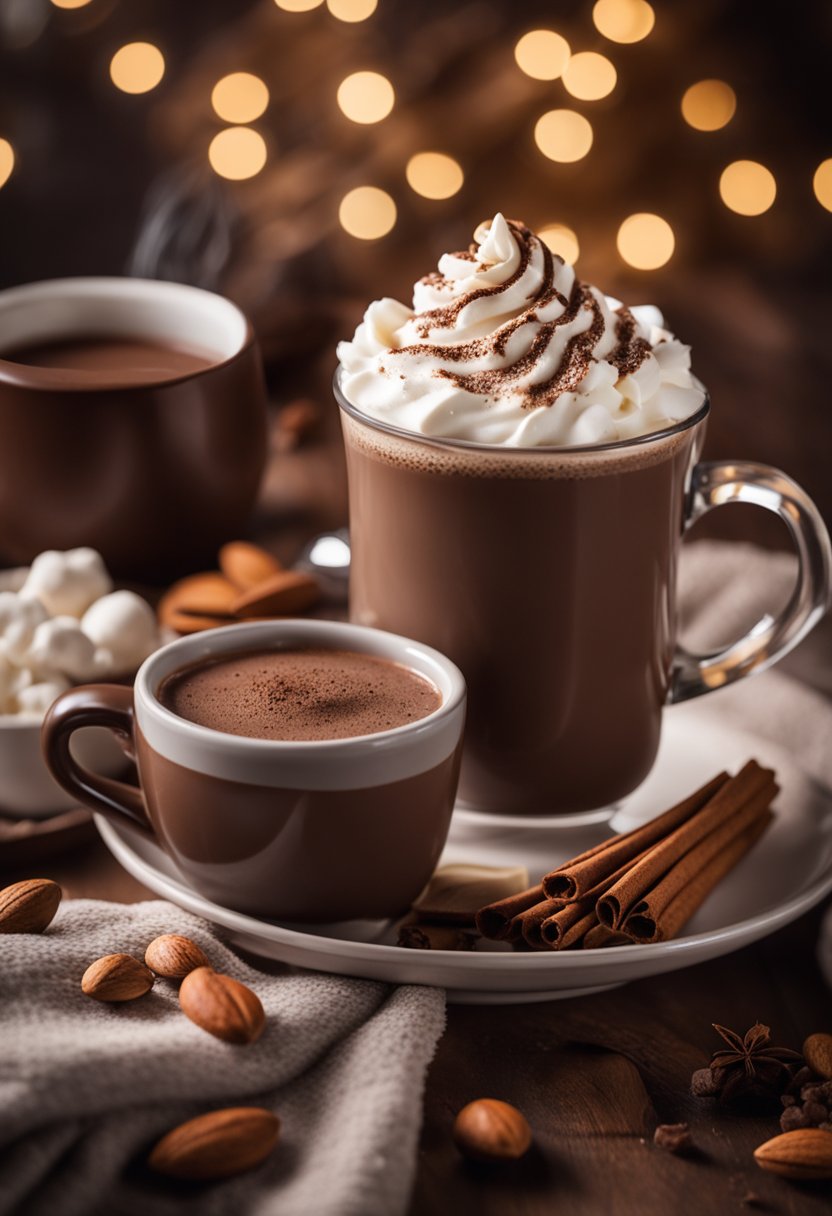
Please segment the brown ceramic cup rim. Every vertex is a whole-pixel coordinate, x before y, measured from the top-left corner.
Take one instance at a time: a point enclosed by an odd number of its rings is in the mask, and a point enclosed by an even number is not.
[[[569,445],[538,445],[526,447],[510,447],[504,444],[490,444],[460,439],[427,435],[397,426],[367,414],[348,400],[341,386],[342,369],[339,365],[333,376],[333,390],[338,405],[348,416],[370,428],[401,439],[440,449],[493,454],[501,452],[517,457],[557,456],[568,460],[572,455],[584,457],[599,453],[612,453],[623,450],[642,447],[674,437],[694,427],[706,418],[710,409],[710,399],[706,392],[703,403],[694,413],[670,426],[644,434],[601,444]]]
[[[250,348],[255,335],[242,309],[225,297],[198,287],[169,281],[110,276],[91,276],[38,281],[0,291],[0,383],[34,391],[89,392],[143,392],[208,375],[234,362]],[[129,382],[115,370],[110,376],[78,369],[44,368],[4,359],[3,351],[41,342],[87,336],[154,339],[197,350],[209,360],[203,367]]]

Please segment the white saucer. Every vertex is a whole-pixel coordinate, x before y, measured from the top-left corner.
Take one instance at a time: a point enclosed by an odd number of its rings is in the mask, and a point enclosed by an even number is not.
[[[296,966],[391,982],[443,986],[451,1001],[469,1003],[516,1003],[575,996],[692,965],[736,950],[771,933],[800,916],[832,890],[832,793],[815,785],[779,747],[748,734],[709,722],[709,709],[700,701],[674,707],[665,716],[664,735],[656,767],[645,783],[610,820],[613,828],[624,831],[673,804],[722,768],[736,770],[751,756],[775,768],[782,788],[776,806],[777,818],[763,839],[699,910],[683,937],[666,943],[572,952],[514,953],[499,944],[486,943],[471,952],[413,950],[389,944],[390,927],[366,924],[308,929],[259,920],[218,906],[190,889],[158,846],[127,827],[117,827],[96,815],[97,826],[107,846],[126,870],[157,894],[225,929],[232,942],[249,951]],[[569,827],[467,813],[455,817],[442,861],[469,861],[490,864],[526,864],[533,879],[610,832],[605,825]]]

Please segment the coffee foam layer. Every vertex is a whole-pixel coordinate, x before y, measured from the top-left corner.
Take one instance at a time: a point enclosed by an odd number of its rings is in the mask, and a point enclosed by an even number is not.
[[[634,472],[669,461],[691,445],[693,426],[647,441],[606,449],[579,451],[564,449],[530,449],[484,448],[470,449],[450,443],[428,443],[418,437],[396,435],[359,420],[342,408],[341,417],[347,445],[376,461],[410,472],[477,479],[576,480]],[[698,456],[702,433],[701,429],[694,432],[694,459]]]
[[[396,663],[355,652],[312,648],[303,650],[265,651],[244,653],[189,667],[173,674],[164,681],[158,694],[163,704],[179,717],[220,732],[244,737],[288,741],[320,741],[376,734],[421,719],[440,707],[441,698],[436,688],[419,674]]]

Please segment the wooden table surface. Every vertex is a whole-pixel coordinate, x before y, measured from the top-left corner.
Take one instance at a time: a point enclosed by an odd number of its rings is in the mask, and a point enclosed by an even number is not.
[[[427,1078],[424,1122],[410,1216],[545,1216],[566,1211],[572,1216],[714,1216],[744,1210],[811,1216],[830,1212],[832,1184],[791,1184],[759,1171],[752,1159],[752,1149],[778,1131],[777,1117],[739,1116],[689,1097],[689,1077],[718,1045],[710,1024],[716,1021],[743,1032],[758,1019],[770,1025],[779,1043],[797,1048],[809,1032],[832,1029],[832,1000],[814,960],[821,912],[817,909],[777,935],[725,958],[593,996],[521,1006],[449,1006],[447,1028]],[[284,557],[292,557],[308,533],[343,521],[343,473],[327,423],[324,438],[270,467],[257,533]],[[504,1099],[524,1110],[536,1137],[531,1155],[510,1168],[476,1167],[462,1161],[450,1141],[453,1116],[467,1101],[486,1096]],[[38,865],[39,872],[60,882],[68,895],[131,902],[150,894],[122,870],[98,840]],[[655,1124],[680,1121],[690,1122],[698,1152],[687,1158],[673,1156],[652,1146]],[[0,884],[32,875],[0,871]]]

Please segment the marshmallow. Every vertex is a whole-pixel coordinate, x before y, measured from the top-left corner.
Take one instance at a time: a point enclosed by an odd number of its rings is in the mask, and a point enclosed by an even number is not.
[[[112,583],[100,555],[92,548],[78,548],[64,552],[49,550],[36,557],[20,593],[22,599],[39,599],[51,615],[79,618],[93,602],[111,591]]]
[[[42,718],[55,700],[70,687],[69,681],[59,676],[54,676],[49,680],[31,684],[17,692],[15,709],[19,714]]]
[[[95,646],[82,630],[77,619],[65,615],[46,620],[37,626],[27,657],[27,662],[37,673],[59,673],[78,682],[93,678],[97,673],[95,662]]]
[[[134,672],[143,661],[159,644],[158,626],[153,610],[145,600],[132,591],[120,590],[98,599],[86,612],[81,621],[81,629],[98,649],[98,663],[106,663],[105,651],[110,653],[110,672],[125,674]]]
[[[25,599],[11,591],[2,591],[0,595],[0,650],[8,660],[19,665],[25,664],[27,653],[32,641],[36,628],[47,619],[48,615],[42,603],[36,599]]]

